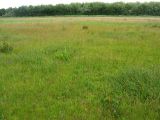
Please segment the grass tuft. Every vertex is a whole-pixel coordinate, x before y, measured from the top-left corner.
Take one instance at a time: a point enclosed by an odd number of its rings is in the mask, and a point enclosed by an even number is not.
[[[0,44],[0,52],[3,53],[11,53],[13,51],[13,47],[10,45],[5,41],[4,40],[1,46]]]
[[[55,53],[54,54],[55,58],[62,61],[66,61],[67,62],[68,61],[73,57],[75,50],[71,48],[65,47],[60,48],[56,49]]]

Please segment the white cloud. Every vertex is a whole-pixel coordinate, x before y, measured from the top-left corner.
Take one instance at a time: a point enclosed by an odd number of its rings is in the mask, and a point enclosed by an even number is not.
[[[159,1],[160,3],[160,0],[0,0],[0,8],[16,7],[24,5],[35,5],[48,4],[52,4],[65,3],[63,4],[74,2],[98,2],[96,1],[101,2],[115,2],[119,1],[128,2],[137,2],[135,1],[144,2],[155,1]]]

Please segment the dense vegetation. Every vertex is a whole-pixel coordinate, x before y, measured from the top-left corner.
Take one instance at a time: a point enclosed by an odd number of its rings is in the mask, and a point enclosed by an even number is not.
[[[111,3],[105,3],[95,2],[93,3],[75,3],[67,4],[49,5],[31,6],[22,6],[18,8],[12,8],[4,9],[0,9],[0,16],[45,16],[64,15],[147,15],[160,16],[160,2],[141,3],[125,3],[121,2]]]
[[[160,18],[138,17],[83,17],[27,17],[25,18],[1,18],[0,21],[0,120],[85,120],[160,120]]]

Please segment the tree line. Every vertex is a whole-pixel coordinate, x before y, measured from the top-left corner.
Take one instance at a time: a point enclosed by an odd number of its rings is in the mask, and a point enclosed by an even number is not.
[[[65,15],[145,15],[160,16],[160,2],[139,3],[125,3],[121,2],[111,3],[94,2],[92,2],[94,3],[76,3],[66,4],[48,5],[30,6],[23,6],[16,8],[0,9],[0,16],[18,16],[16,17],[23,16],[46,16]]]

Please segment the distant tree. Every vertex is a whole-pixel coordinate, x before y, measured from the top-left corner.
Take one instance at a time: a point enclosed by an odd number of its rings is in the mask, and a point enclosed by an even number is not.
[[[16,16],[15,13],[15,8],[9,8],[5,10],[5,14],[3,16],[7,17],[11,17]]]
[[[0,16],[1,16],[5,15],[5,11],[6,13],[5,9],[0,9]]]
[[[18,8],[12,8],[4,9],[0,9],[0,16],[44,16],[63,15],[147,15],[160,16],[160,2],[139,3],[138,2],[134,3],[125,3],[121,2],[111,3],[91,2],[93,3],[75,3],[67,4],[49,5],[30,6],[22,6]]]

